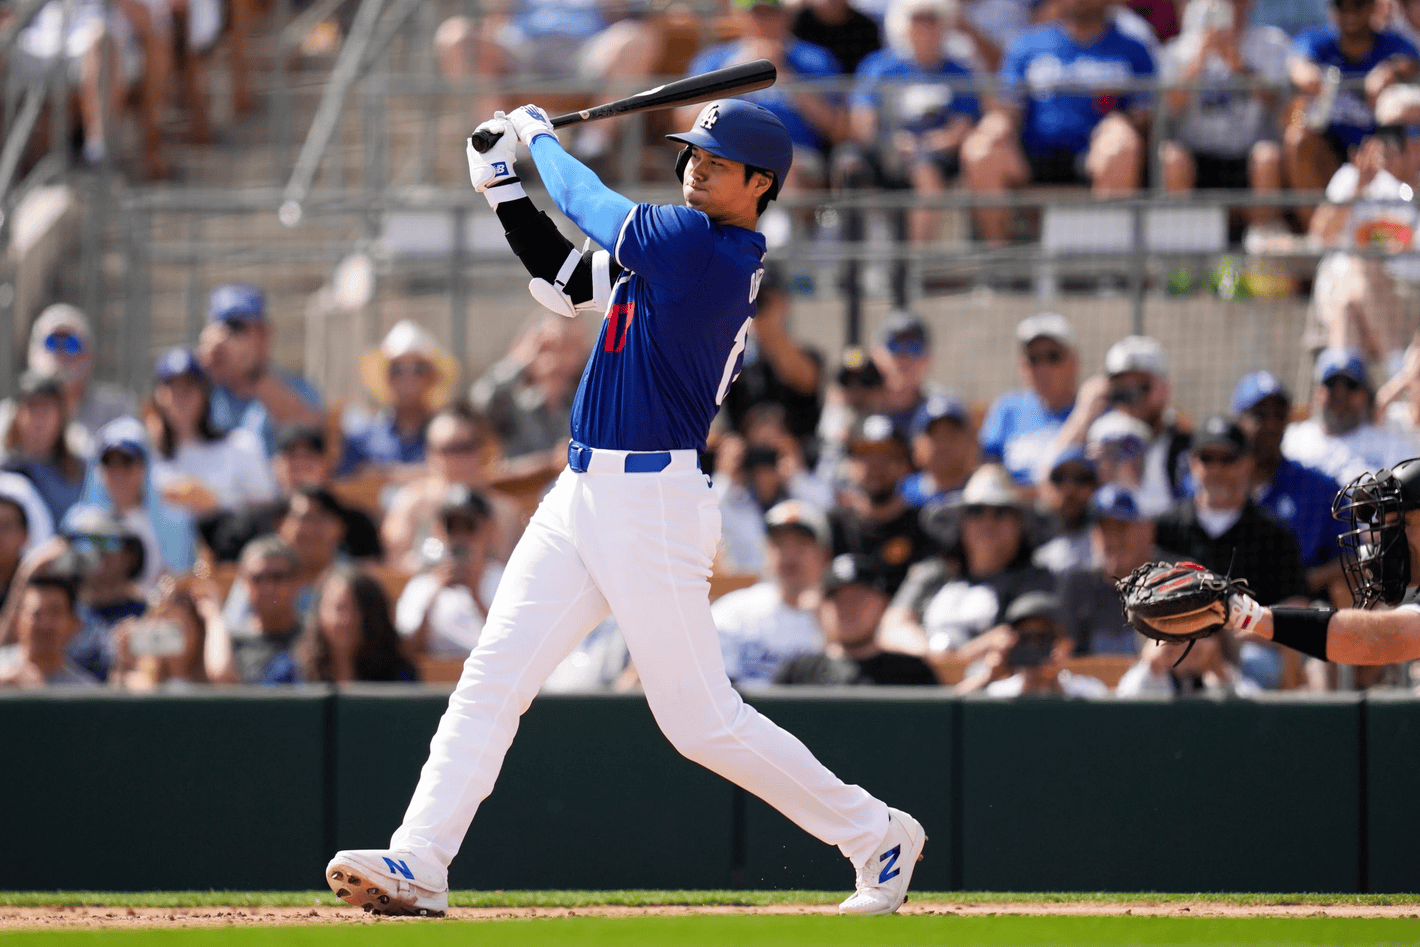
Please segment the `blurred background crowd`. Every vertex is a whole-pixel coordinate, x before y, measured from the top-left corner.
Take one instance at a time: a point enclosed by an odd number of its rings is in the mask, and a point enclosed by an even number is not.
[[[917,685],[999,695],[1128,696],[1414,686],[1409,667],[1343,669],[1221,634],[1189,651],[1144,644],[1124,623],[1112,582],[1150,559],[1181,558],[1248,578],[1262,604],[1349,603],[1330,506],[1340,484],[1420,453],[1420,275],[1411,252],[1420,158],[1420,3],[1403,0],[732,0],[704,6],[558,0],[416,5],[398,0],[7,0],[0,5],[4,140],[0,147],[0,364],[0,686],[171,689],[205,684],[455,680],[529,514],[565,462],[570,405],[597,327],[543,313],[506,291],[508,255],[457,185],[462,126],[532,98],[554,114],[667,77],[767,57],[781,84],[754,95],[791,129],[796,161],[783,199],[762,222],[772,254],[742,372],[729,391],[702,463],[720,499],[724,536],[708,589],[729,675],[736,684]],[[585,125],[563,143],[630,195],[674,201],[664,129],[689,123],[694,111]],[[609,619],[551,677],[551,690],[634,689],[635,667]],[[289,131],[302,106],[313,114],[299,158]],[[358,170],[346,166],[345,134],[360,139]],[[43,195],[78,206],[46,216]]]

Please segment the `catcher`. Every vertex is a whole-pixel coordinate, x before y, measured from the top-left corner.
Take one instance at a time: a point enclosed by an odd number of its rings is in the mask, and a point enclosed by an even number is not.
[[[1333,504],[1333,515],[1348,527],[1340,536],[1343,570],[1357,607],[1346,609],[1263,607],[1249,594],[1245,580],[1222,577],[1192,563],[1147,563],[1117,583],[1127,620],[1141,633],[1164,642],[1190,642],[1225,628],[1275,642],[1322,660],[1353,665],[1383,665],[1420,659],[1420,506],[1420,457],[1357,478],[1339,492]],[[1369,611],[1380,602],[1394,610]]]

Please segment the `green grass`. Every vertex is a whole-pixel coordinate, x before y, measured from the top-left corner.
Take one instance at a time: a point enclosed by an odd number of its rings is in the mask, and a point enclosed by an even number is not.
[[[362,925],[320,925],[281,927],[150,928],[134,930],[70,931],[28,931],[0,936],[6,947],[110,947],[263,947],[270,942],[295,947],[535,947],[702,947],[916,947],[994,945],[1017,947],[1205,947],[1232,945],[1259,947],[1335,944],[1414,944],[1420,931],[1415,921],[1388,919],[1238,918],[957,916],[953,915],[846,918],[815,915],[697,916],[675,917],[529,919],[508,921],[393,922]]]
[[[596,905],[640,906],[671,905],[723,906],[838,903],[848,892],[715,890],[679,891],[649,890],[617,890],[613,891],[453,891],[450,896],[451,905],[465,907],[580,907]],[[912,892],[915,902],[942,902],[965,905],[1021,902],[1054,903],[1202,902],[1244,906],[1271,905],[1420,905],[1420,894],[1387,894],[1257,893],[1239,894],[1222,893]],[[0,892],[0,906],[93,906],[170,908],[341,905],[330,891],[295,892],[176,891],[172,892]]]

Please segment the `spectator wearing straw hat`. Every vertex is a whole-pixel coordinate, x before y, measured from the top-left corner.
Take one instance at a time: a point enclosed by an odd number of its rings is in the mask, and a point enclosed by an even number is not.
[[[245,284],[226,284],[215,288],[209,299],[208,322],[197,343],[199,363],[213,383],[210,412],[216,428],[227,430],[242,426],[258,434],[269,456],[275,452],[278,429],[295,424],[321,424],[321,395],[310,381],[272,364],[273,330],[268,320],[266,297],[260,288]]]
[[[1023,320],[1015,328],[1019,354],[1018,369],[1027,386],[1000,396],[991,405],[982,423],[980,438],[984,461],[1004,464],[1019,482],[1027,484],[1036,482],[1036,470],[1051,442],[1074,409],[1079,382],[1079,362],[1071,323],[1062,315],[1042,311]]]
[[[336,472],[338,476],[348,476],[369,465],[391,468],[424,463],[426,448],[426,429],[434,414],[447,402],[459,375],[457,361],[422,327],[407,318],[393,325],[379,347],[366,352],[360,362],[360,373],[368,392],[382,409],[367,423],[346,427],[343,453]]]

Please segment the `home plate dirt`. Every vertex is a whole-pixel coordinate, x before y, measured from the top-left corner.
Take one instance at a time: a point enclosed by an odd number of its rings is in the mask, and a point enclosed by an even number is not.
[[[314,924],[439,923],[423,919],[371,917],[354,908],[325,906],[289,907],[116,908],[87,906],[65,907],[0,907],[0,930],[43,927],[94,928],[242,926]],[[1417,905],[1321,904],[1271,904],[1241,905],[1212,902],[1008,902],[962,904],[949,901],[907,903],[901,914],[1002,915],[1140,915],[1226,917],[1298,916],[1303,917],[1417,917]],[[448,917],[463,920],[585,916],[607,917],[670,916],[697,914],[835,914],[836,905],[783,905],[763,906],[591,906],[572,908],[452,908]]]

